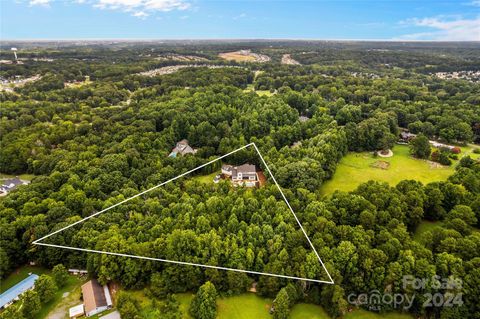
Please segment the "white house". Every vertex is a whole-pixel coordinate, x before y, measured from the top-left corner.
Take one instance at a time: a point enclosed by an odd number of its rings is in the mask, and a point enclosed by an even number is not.
[[[232,183],[236,186],[241,186],[252,187],[256,187],[259,179],[256,170],[256,166],[251,164],[244,164],[240,166],[224,165],[222,167],[222,174],[231,178]]]

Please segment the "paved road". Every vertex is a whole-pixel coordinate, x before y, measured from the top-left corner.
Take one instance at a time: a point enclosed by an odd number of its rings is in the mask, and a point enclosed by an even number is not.
[[[113,312],[101,317],[101,319],[121,319],[120,315],[118,311],[115,311]]]

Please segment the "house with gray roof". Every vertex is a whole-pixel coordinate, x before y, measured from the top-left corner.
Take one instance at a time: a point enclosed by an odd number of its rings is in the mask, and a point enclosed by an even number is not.
[[[182,141],[177,142],[176,146],[174,147],[169,155],[169,157],[176,157],[179,155],[183,156],[184,155],[190,154],[194,154],[198,151],[195,149],[194,149],[191,147],[186,139],[180,140]]]
[[[225,165],[222,166],[222,174],[230,178],[234,186],[256,187],[259,180],[255,165],[249,164],[248,163],[239,166]]]
[[[15,189],[19,186],[21,185],[25,185],[29,184],[29,181],[22,180],[17,177],[13,178],[7,179],[1,181],[0,190],[0,196],[4,196],[8,194],[11,191]]]

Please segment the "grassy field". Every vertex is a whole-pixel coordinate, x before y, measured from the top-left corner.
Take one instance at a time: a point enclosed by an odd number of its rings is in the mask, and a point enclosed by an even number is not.
[[[367,311],[359,309],[346,314],[344,317],[346,319],[410,319],[414,318],[413,316],[409,314],[405,314],[394,312],[392,312],[384,314],[380,314]]]
[[[268,90],[255,90],[254,85],[252,84],[248,84],[246,89],[244,89],[244,92],[255,92],[257,95],[262,96],[269,96],[269,97],[274,95],[276,93],[273,93]]]
[[[321,306],[310,304],[306,304],[302,303],[300,304],[296,304],[292,309],[290,314],[290,318],[293,319],[329,319],[330,317]]]
[[[206,175],[199,175],[191,178],[198,181],[202,183],[209,184],[213,184],[213,180],[216,175],[220,174],[220,171],[219,171]]]
[[[18,177],[23,180],[31,181],[35,176],[36,175],[30,174],[22,174],[18,175]],[[17,177],[14,175],[12,175],[0,173],[0,180],[3,179],[7,179]]]
[[[388,158],[374,157],[371,152],[353,153],[347,154],[340,162],[332,179],[324,183],[320,190],[322,194],[327,195],[332,193],[336,190],[349,191],[353,190],[360,184],[369,180],[374,180],[387,182],[392,186],[405,179],[414,179],[424,183],[446,180],[454,171],[454,165],[447,167],[436,167],[429,162],[411,157],[409,153],[409,147],[405,145],[396,145],[393,149],[394,156]],[[388,168],[384,169],[374,166],[378,166],[387,162]],[[463,149],[468,151],[468,147]]]
[[[271,319],[269,312],[272,300],[267,298],[263,298],[253,293],[245,293],[240,295],[229,297],[225,297],[217,299],[218,313],[217,318],[222,319],[248,319],[252,318],[259,319]]]
[[[76,276],[70,275],[65,286],[58,290],[53,300],[46,304],[42,305],[40,312],[36,316],[37,319],[41,319],[45,318],[49,315],[57,314],[59,315],[64,314],[63,318],[68,318],[68,309],[81,303],[80,297],[81,293],[81,285],[87,280]]]

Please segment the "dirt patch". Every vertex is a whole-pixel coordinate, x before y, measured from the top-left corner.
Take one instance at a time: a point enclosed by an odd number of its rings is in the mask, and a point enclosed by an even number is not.
[[[302,64],[292,58],[290,54],[284,54],[282,57],[281,62],[282,64],[291,65],[300,65]]]
[[[259,186],[261,187],[265,185],[266,185],[267,181],[267,179],[262,171],[258,171],[257,173],[259,180]]]
[[[219,54],[219,57],[226,60],[233,60],[239,62],[266,62],[270,61],[270,57],[266,55],[254,53],[251,52],[251,50],[240,50],[238,51],[222,53]]]
[[[376,168],[387,170],[389,168],[390,164],[390,163],[386,161],[382,161],[380,160],[375,162],[370,165],[371,167]]]
[[[430,168],[435,169],[447,168],[449,166],[445,166],[437,162],[426,160],[426,161],[429,165]]]
[[[77,305],[81,303],[80,294],[81,296],[81,290],[80,285],[71,291],[63,294],[62,299],[59,303],[46,317],[46,319],[61,319],[68,318],[69,308]]]

